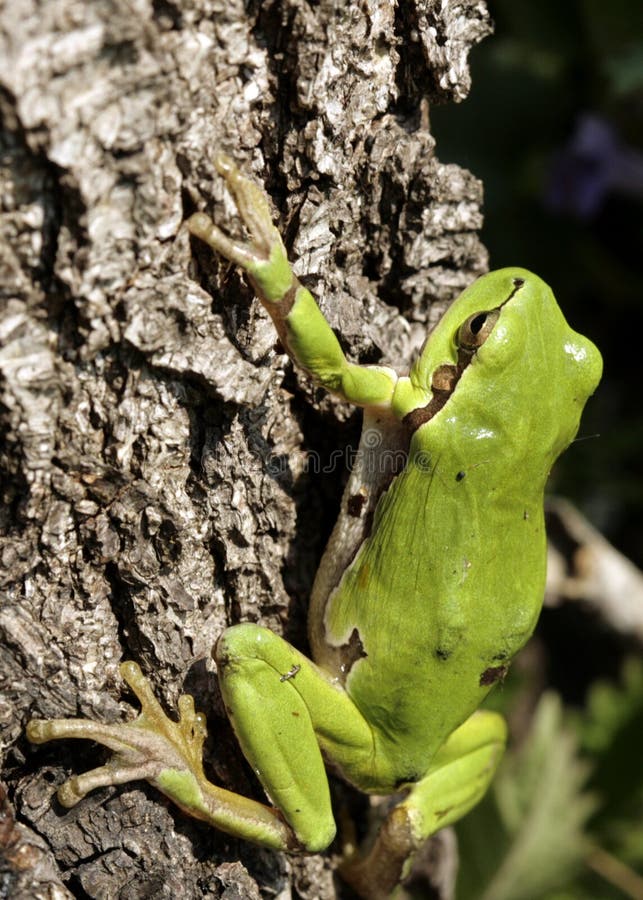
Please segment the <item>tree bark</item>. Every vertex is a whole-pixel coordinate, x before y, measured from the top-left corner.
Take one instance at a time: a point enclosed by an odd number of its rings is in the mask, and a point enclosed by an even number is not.
[[[448,302],[486,268],[486,253],[479,241],[481,184],[465,170],[438,161],[428,115],[433,104],[461,101],[469,90],[468,52],[491,28],[481,0],[415,0],[407,3],[208,0],[19,0],[0,13],[1,159],[0,473],[3,498],[0,538],[0,699],[8,805],[0,838],[4,842],[11,896],[150,897],[336,897],[343,889],[331,876],[340,851],[298,860],[249,846],[189,820],[144,783],[99,791],[65,813],[53,793],[67,775],[93,767],[103,752],[81,741],[32,748],[23,736],[27,718],[83,716],[122,720],[130,710],[116,666],[123,659],[138,660],[171,710],[180,692],[191,692],[210,721],[206,761],[213,779],[243,793],[259,792],[240,756],[221,706],[210,648],[226,624],[250,619],[267,625],[305,649],[305,602],[340,496],[348,443],[357,441],[358,420],[346,406],[319,395],[276,347],[271,324],[236,272],[189,238],[181,222],[196,209],[205,209],[232,233],[241,233],[211,159],[221,149],[269,189],[296,272],[310,285],[351,359],[405,367]]]

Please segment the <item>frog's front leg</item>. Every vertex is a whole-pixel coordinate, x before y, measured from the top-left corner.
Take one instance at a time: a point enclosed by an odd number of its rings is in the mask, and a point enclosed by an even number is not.
[[[234,198],[240,215],[250,235],[249,243],[240,243],[232,240],[217,227],[205,213],[194,213],[187,222],[189,231],[245,271],[258,297],[272,318],[282,343],[292,359],[326,389],[360,406],[389,407],[398,375],[393,370],[385,367],[356,365],[348,362],[337,339],[309,291],[303,287],[292,271],[279,231],[273,224],[266,195],[249,179],[242,175],[229,157],[221,154],[214,161],[216,169],[224,178]]]
[[[486,711],[477,711],[452,734],[435,756],[426,775],[411,788],[405,799],[393,808],[384,821],[369,853],[363,857],[352,851],[340,869],[342,876],[356,891],[359,896],[379,900],[389,897],[401,880],[409,874],[414,855],[428,838],[439,830],[459,820],[481,800],[488,788],[504,752],[507,736],[506,724],[500,715]]]
[[[372,730],[341,687],[337,686],[312,663],[280,637],[258,625],[246,624],[229,628],[220,638],[216,650],[222,694],[232,724],[247,758],[276,808],[269,807],[214,785],[204,776],[201,755],[206,732],[204,715],[195,713],[192,697],[184,696],[179,700],[180,722],[168,720],[137,665],[130,662],[121,667],[122,674],[142,704],[142,713],[131,724],[111,725],[85,720],[32,720],[27,727],[28,739],[37,744],[60,738],[83,738],[97,741],[115,752],[105,765],[69,780],[57,792],[62,805],[72,806],[93,789],[145,778],[189,814],[231,834],[274,849],[315,852],[325,849],[336,834],[321,747],[337,762],[360,766],[373,755]]]

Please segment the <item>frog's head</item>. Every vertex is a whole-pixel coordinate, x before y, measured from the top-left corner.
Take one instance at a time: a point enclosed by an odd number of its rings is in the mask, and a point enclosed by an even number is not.
[[[570,329],[549,287],[540,278],[521,268],[506,268],[481,277],[454,302],[430,334],[420,356],[410,374],[408,400],[423,397],[423,403],[408,403],[405,419],[413,431],[428,429],[438,436],[457,431],[459,441],[484,437],[499,437],[514,457],[539,448],[551,463],[572,440],[578,428],[582,408],[600,380],[602,365],[600,354],[592,342]]]

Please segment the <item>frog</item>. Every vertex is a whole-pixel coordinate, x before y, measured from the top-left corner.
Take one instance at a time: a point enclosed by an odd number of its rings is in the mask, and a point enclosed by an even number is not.
[[[103,766],[69,778],[58,790],[59,803],[70,808],[96,788],[146,779],[186,813],[229,834],[272,849],[294,853],[318,853],[329,847],[336,833],[327,768],[364,793],[396,797],[368,851],[349,846],[340,873],[360,897],[390,897],[408,872],[414,856],[430,836],[459,820],[481,800],[490,785],[507,743],[507,727],[501,714],[480,706],[534,631],[544,598],[546,550],[543,497],[551,466],[576,435],[584,405],[599,384],[602,364],[598,348],[568,325],[550,287],[525,268],[504,268],[481,276],[462,292],[431,330],[406,375],[387,365],[351,363],[309,290],[296,278],[265,192],[222,153],[213,162],[233,198],[249,239],[233,239],[200,210],[185,223],[192,237],[241,269],[272,321],[285,352],[319,387],[363,409],[363,428],[335,526],[314,581],[309,606],[309,657],[272,631],[251,621],[232,625],[221,634],[213,650],[223,700],[239,744],[267,794],[267,803],[229,791],[205,778],[202,757],[207,722],[189,694],[179,697],[177,722],[165,714],[140,666],[130,659],[119,670],[141,705],[139,717],[125,724],[78,719],[30,720],[26,733],[32,743],[71,738],[92,739],[114,751]]]

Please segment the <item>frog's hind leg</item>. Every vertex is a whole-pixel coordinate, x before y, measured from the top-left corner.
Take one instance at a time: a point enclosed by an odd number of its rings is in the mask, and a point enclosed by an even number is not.
[[[277,635],[261,626],[246,623],[227,629],[218,641],[215,651],[221,690],[228,715],[244,753],[274,804],[281,812],[303,848],[315,853],[328,846],[335,834],[328,782],[322,755],[322,750],[340,766],[371,759],[373,754],[372,730],[343,689],[306,657]]]
[[[506,741],[506,724],[500,715],[486,711],[477,711],[452,734],[434,758],[426,775],[412,787],[404,800],[393,808],[385,820],[369,853],[364,856],[355,855],[348,858],[341,868],[342,877],[362,896],[367,896],[373,900],[384,900],[410,871],[413,855],[432,834],[460,819],[482,799],[494,775],[503,753]]]
[[[69,779],[58,789],[58,799],[64,807],[72,807],[93,790],[111,785],[120,785],[138,779],[145,779],[161,791],[187,813],[229,833],[275,849],[301,850],[294,834],[278,811],[258,802],[226,790],[209,782],[204,773],[201,758],[206,732],[205,716],[195,711],[191,695],[183,695],[179,700],[179,719],[177,723],[166,716],[137,664],[128,661],[120,666],[121,674],[141,703],[141,714],[133,721],[121,724],[110,724],[82,719],[31,720],[26,728],[29,741],[37,744],[59,739],[76,738],[93,740],[111,749],[113,754],[104,765]]]

